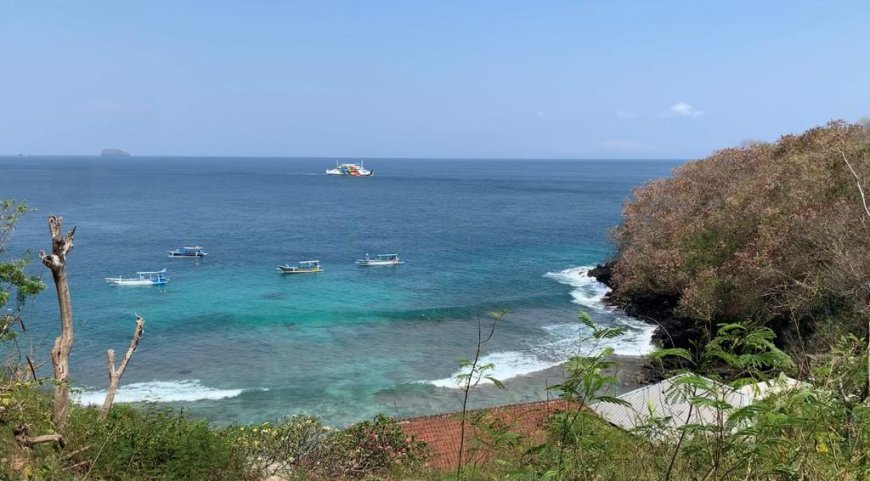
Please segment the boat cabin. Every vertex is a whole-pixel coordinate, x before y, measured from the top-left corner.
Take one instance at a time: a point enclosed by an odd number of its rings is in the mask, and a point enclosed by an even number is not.
[[[208,255],[201,246],[187,246],[169,252],[169,257],[203,257]]]
[[[320,264],[319,260],[309,260],[307,261],[301,261],[295,266],[291,266],[288,264],[278,266],[278,270],[284,273],[294,274],[295,273],[309,273],[320,272],[321,270]]]

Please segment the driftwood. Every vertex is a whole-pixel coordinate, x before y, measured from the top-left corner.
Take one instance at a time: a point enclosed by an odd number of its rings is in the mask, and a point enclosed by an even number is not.
[[[61,332],[56,339],[51,352],[51,357],[54,370],[54,387],[52,420],[56,429],[61,430],[64,426],[69,408],[69,366],[68,361],[73,342],[73,317],[71,301],[65,270],[66,257],[73,248],[73,239],[76,230],[74,226],[66,235],[62,235],[62,217],[51,215],[48,219],[49,228],[52,240],[52,253],[48,254],[42,250],[38,253],[43,264],[51,270],[56,289],[60,312]]]
[[[107,352],[107,365],[109,380],[109,384],[104,402],[101,411],[101,418],[105,419],[110,411],[120,380],[133,354],[139,345],[144,328],[144,319],[137,314],[133,336],[129,347],[120,365],[116,368],[115,365],[114,350],[110,349]]]

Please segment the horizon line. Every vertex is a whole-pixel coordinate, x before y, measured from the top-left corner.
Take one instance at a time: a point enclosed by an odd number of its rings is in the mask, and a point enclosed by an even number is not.
[[[336,156],[292,156],[270,155],[177,155],[171,154],[149,155],[134,155],[108,156],[88,154],[0,154],[0,158],[76,158],[127,159],[141,158],[145,159],[170,158],[202,159],[211,158],[230,159],[234,158],[245,159],[275,159],[298,160],[331,160],[335,161],[350,160],[368,161],[373,160],[461,160],[484,161],[513,161],[534,160],[557,161],[598,161],[603,160],[626,161],[687,161],[701,157],[569,157],[392,157]]]

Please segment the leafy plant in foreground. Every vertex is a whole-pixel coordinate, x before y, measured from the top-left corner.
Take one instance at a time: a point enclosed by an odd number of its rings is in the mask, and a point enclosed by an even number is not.
[[[460,370],[468,369],[454,377],[454,382],[462,391],[462,405],[460,415],[460,432],[456,473],[457,481],[461,478],[464,460],[466,436],[466,426],[468,419],[468,403],[471,391],[479,385],[482,380],[487,379],[500,389],[504,387],[502,383],[489,374],[495,367],[493,363],[480,364],[483,345],[490,341],[494,335],[497,324],[508,312],[507,310],[488,313],[492,321],[488,334],[484,334],[483,326],[480,317],[477,318],[477,338],[475,354],[473,360],[460,360]]]

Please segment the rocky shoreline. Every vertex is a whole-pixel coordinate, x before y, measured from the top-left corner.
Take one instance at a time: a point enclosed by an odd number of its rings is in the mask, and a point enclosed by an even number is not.
[[[700,338],[701,332],[694,320],[676,314],[679,298],[675,296],[666,296],[653,293],[647,293],[627,298],[614,295],[617,291],[613,282],[613,261],[598,265],[589,271],[589,275],[609,287],[611,291],[604,300],[609,303],[622,309],[629,315],[640,320],[657,326],[653,336],[653,342],[664,348],[670,348],[674,347],[687,348],[692,347],[694,341]]]

